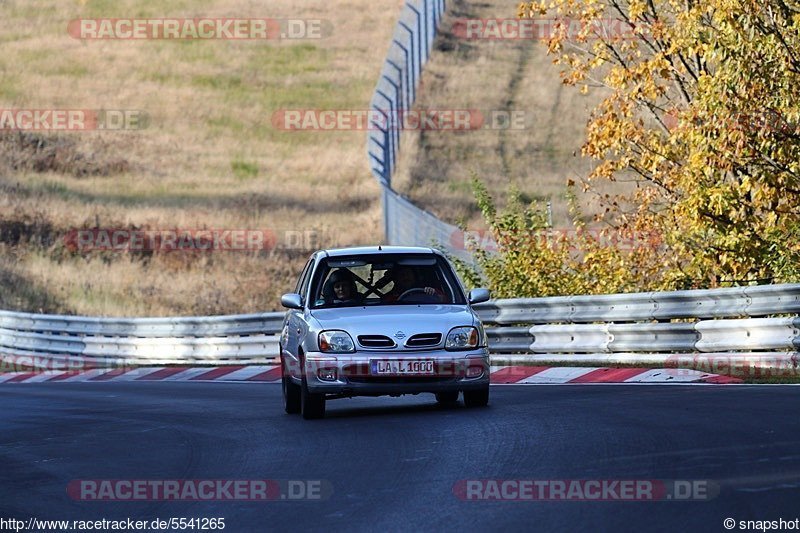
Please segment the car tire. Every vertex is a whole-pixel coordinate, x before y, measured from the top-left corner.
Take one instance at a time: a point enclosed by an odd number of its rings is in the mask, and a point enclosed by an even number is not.
[[[305,377],[303,377],[300,396],[301,398],[301,411],[303,418],[307,420],[324,418],[325,413],[326,401],[324,396],[320,394],[314,394],[309,392]]]
[[[282,374],[282,388],[284,408],[287,414],[296,414],[301,412],[301,390],[300,386],[296,385],[286,373],[285,367]]]
[[[453,405],[458,401],[459,393],[458,391],[447,391],[443,392],[435,393],[437,403],[444,405]]]
[[[465,407],[484,407],[488,405],[489,395],[489,388],[488,386],[484,388],[475,390],[463,391]]]

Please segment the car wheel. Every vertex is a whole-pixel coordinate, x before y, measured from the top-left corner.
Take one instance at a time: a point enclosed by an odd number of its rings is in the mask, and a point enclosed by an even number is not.
[[[443,392],[435,393],[437,403],[444,405],[450,405],[454,404],[458,401],[459,391],[447,391]]]
[[[296,414],[301,412],[301,391],[299,386],[294,383],[286,373],[285,367],[282,374],[282,386],[284,409],[287,414]]]
[[[326,401],[323,395],[319,394],[313,394],[308,391],[307,383],[305,377],[303,377],[300,396],[301,398],[301,411],[304,419],[316,419],[323,418],[325,414]]]
[[[464,392],[464,402],[466,407],[483,407],[488,405],[489,395],[489,388],[488,386],[482,389],[465,391]]]

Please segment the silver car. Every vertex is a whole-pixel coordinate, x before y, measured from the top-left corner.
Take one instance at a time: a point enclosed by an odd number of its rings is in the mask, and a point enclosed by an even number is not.
[[[484,406],[488,404],[490,367],[486,335],[479,319],[469,305],[489,300],[489,290],[475,288],[467,295],[447,259],[437,250],[426,248],[375,246],[317,251],[312,255],[301,274],[294,293],[285,294],[280,301],[287,310],[280,341],[284,406],[287,413],[300,413],[307,419],[324,417],[326,400],[348,397],[434,393],[438,402],[448,404],[456,403],[461,391],[466,407]]]

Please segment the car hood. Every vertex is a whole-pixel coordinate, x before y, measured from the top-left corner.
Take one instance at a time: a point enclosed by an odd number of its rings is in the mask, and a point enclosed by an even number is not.
[[[475,325],[474,316],[466,305],[389,305],[377,307],[355,307],[312,310],[312,315],[323,329],[339,329],[347,331],[352,335],[385,335],[393,338],[398,331],[402,331],[407,337],[420,333],[442,333],[443,337],[452,328],[458,326]]]

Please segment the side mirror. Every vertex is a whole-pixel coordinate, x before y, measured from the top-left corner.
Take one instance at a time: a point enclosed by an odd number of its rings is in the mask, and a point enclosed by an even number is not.
[[[474,288],[469,293],[469,304],[476,304],[488,301],[490,298],[490,290],[483,288]]]
[[[281,302],[282,306],[291,309],[295,309],[302,310],[303,308],[302,298],[300,294],[294,293],[286,293],[281,298]]]

